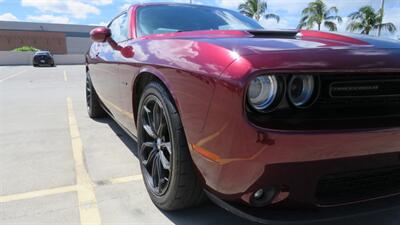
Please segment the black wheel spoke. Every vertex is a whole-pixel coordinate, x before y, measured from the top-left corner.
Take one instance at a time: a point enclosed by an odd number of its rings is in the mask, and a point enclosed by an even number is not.
[[[167,170],[170,170],[170,163],[166,157],[165,156],[163,152],[161,150],[160,155],[160,161],[163,168]]]
[[[162,114],[160,121],[157,131],[157,134],[159,137],[163,137],[163,131],[166,125],[166,122],[164,117]]]
[[[161,162],[160,157],[157,157],[157,169],[158,183],[157,188],[158,186],[158,191],[161,192],[161,187],[162,181],[164,176]]]
[[[163,195],[168,188],[171,174],[172,174],[172,164],[171,160],[172,154],[172,149],[168,125],[167,117],[166,117],[162,102],[155,96],[151,96],[146,100],[144,100],[144,104],[142,106],[141,119],[140,117],[141,124],[140,131],[141,136],[140,138],[142,142],[139,157],[140,155],[142,167],[145,171],[144,174],[146,182],[154,194],[159,195]]]
[[[153,124],[154,132],[155,130],[157,135],[159,138],[161,133],[162,127],[162,121],[164,116],[163,115],[163,111],[157,101],[154,105],[152,113],[153,117]]]
[[[154,148],[154,143],[152,142],[146,142],[142,144],[142,149],[147,148]]]
[[[144,124],[143,127],[146,132],[151,138],[156,139],[157,139],[157,137],[155,133],[151,127],[152,126],[150,126],[146,124]]]
[[[157,149],[154,147],[154,143],[150,142],[147,142],[142,144],[141,153],[144,160],[142,161],[143,165],[147,167],[148,165],[152,163],[157,153]],[[147,160],[145,156],[146,152],[145,151],[147,147],[151,151],[148,153]]]
[[[151,174],[153,185],[154,188],[158,187],[159,183],[158,169],[156,168],[158,167],[157,156],[153,161],[152,165]]]
[[[150,110],[147,106],[144,106],[144,110],[145,116],[144,120],[143,127],[146,132],[151,138],[156,139],[157,137],[156,132],[155,132],[152,120],[152,115],[151,117],[152,112]]]
[[[172,153],[171,146],[171,142],[163,142],[161,145],[161,147],[167,150],[170,155]]]
[[[145,117],[147,123],[150,123],[151,119],[151,111],[146,105],[142,108],[144,109]]]

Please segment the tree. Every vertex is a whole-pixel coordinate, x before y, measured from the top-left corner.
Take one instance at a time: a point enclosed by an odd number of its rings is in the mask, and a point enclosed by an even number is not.
[[[239,5],[239,11],[243,14],[249,17],[253,18],[258,21],[260,20],[262,16],[267,19],[274,19],[278,22],[280,21],[280,17],[278,15],[274,14],[263,14],[267,11],[268,7],[267,2],[262,0],[246,0],[246,2]]]
[[[11,51],[22,52],[36,52],[40,50],[36,48],[31,46],[21,46],[23,47],[16,48],[13,50]]]
[[[302,12],[302,17],[298,26],[298,29],[306,28],[307,29],[312,29],[316,24],[320,32],[322,24],[331,31],[337,31],[337,26],[335,22],[342,23],[342,18],[338,15],[338,11],[337,7],[331,7],[328,9],[327,5],[321,0],[315,0],[314,2],[310,2],[306,8]]]
[[[383,19],[383,13],[382,9],[377,11],[375,11],[375,9],[370,6],[365,6],[360,8],[357,12],[354,12],[349,15],[350,21],[351,21],[347,27],[347,30],[351,32],[357,31],[361,31],[362,35],[363,34],[369,35],[371,31],[377,30],[381,29],[389,31],[390,33],[394,33],[397,31],[396,26],[392,23],[390,22],[386,23],[382,23]]]

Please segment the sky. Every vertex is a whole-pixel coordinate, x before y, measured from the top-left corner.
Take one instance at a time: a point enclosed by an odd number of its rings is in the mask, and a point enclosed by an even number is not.
[[[101,25],[105,25],[116,15],[122,10],[131,4],[143,2],[189,2],[189,0],[0,0],[0,21],[19,21],[38,22],[61,23],[78,24]],[[267,13],[274,13],[279,15],[281,19],[279,23],[273,20],[267,20],[263,19],[259,22],[267,29],[295,29],[301,17],[301,12],[311,0],[268,0],[268,8]],[[339,10],[339,15],[343,17],[343,23],[338,26],[339,32],[345,32],[348,21],[347,16],[361,7],[369,4],[378,10],[382,0],[324,0],[328,6],[336,6]],[[400,0],[386,0],[384,21],[393,22],[399,30],[394,34],[383,32],[383,36],[393,38],[400,38]],[[237,10],[238,5],[245,0],[191,0],[195,4],[202,4],[215,6]]]

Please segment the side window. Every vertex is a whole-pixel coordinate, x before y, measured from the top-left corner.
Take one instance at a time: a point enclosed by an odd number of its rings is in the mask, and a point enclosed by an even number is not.
[[[112,33],[112,37],[116,42],[120,42],[124,41],[128,39],[128,18],[127,13],[124,13],[112,21],[108,28],[110,28]]]

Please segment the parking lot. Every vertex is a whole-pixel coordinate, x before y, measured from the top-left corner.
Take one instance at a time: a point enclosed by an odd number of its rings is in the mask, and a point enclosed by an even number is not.
[[[33,68],[29,66],[20,66],[16,67],[0,67],[0,225],[21,224],[47,224],[51,225],[62,224],[186,224],[251,224],[250,222],[237,217],[210,203],[197,208],[176,212],[162,212],[152,204],[145,190],[136,156],[136,143],[132,140],[109,118],[94,121],[87,116],[84,93],[85,75],[83,66],[58,66],[54,68]],[[379,213],[337,223],[339,224],[398,225],[400,220],[400,209],[393,209]]]

